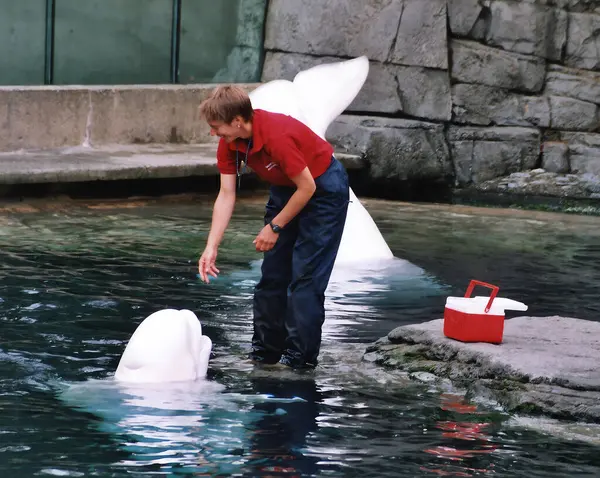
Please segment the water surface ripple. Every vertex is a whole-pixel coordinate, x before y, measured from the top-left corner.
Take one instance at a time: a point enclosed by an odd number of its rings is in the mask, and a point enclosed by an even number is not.
[[[596,293],[600,284],[600,218],[529,212],[365,201],[398,260],[364,269],[356,275],[343,271],[333,277],[327,301],[328,310],[320,367],[313,374],[267,373],[242,363],[251,335],[251,300],[260,265],[251,243],[261,224],[262,202],[249,198],[238,207],[218,260],[223,275],[207,287],[196,279],[196,261],[210,224],[211,202],[207,197],[127,203],[78,203],[2,206],[0,214],[0,476],[363,476],[476,476],[529,477],[600,476],[598,445],[519,426],[496,407],[471,404],[456,390],[409,382],[400,374],[376,368],[360,361],[365,346],[399,325],[440,318],[447,294],[462,294],[471,277],[498,284],[502,295],[528,303],[531,315],[563,315],[598,321],[600,314]],[[110,378],[129,337],[144,317],[164,307],[189,308],[198,315],[215,346],[207,383],[141,388],[116,386]]]

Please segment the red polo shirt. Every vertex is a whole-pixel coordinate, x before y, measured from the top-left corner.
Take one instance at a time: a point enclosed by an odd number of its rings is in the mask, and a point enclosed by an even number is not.
[[[295,177],[307,167],[315,179],[324,173],[330,164],[333,151],[333,147],[301,122],[289,116],[258,109],[254,110],[252,146],[247,155],[247,165],[262,179],[274,185],[295,186],[290,178]],[[236,174],[236,148],[240,162],[245,160],[248,143],[244,140],[237,140],[228,144],[222,138],[219,143],[217,154],[217,165],[221,174]]]

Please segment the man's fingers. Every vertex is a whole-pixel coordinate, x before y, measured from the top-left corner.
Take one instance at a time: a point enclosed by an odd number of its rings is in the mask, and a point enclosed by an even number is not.
[[[208,275],[214,267],[214,263],[210,266],[206,261],[201,259],[199,262],[199,274],[202,281],[209,284],[209,280]]]
[[[207,273],[213,277],[216,278],[218,274],[220,272],[213,263],[207,270]]]

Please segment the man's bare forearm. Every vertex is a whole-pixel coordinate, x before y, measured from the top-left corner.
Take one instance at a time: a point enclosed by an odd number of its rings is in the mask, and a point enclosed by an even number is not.
[[[285,227],[293,218],[297,216],[310,200],[314,193],[315,189],[310,187],[305,187],[303,188],[298,188],[290,198],[285,206],[273,220],[273,223],[278,225],[281,227]]]
[[[221,190],[219,193],[214,205],[212,219],[212,223],[207,242],[207,248],[217,248],[220,244],[226,229],[233,213],[236,197],[235,192]]]

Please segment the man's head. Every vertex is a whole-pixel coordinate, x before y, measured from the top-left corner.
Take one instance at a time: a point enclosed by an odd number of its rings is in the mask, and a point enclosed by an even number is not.
[[[238,138],[244,138],[248,137],[248,129],[251,134],[251,124],[254,112],[252,106],[248,93],[243,89],[234,85],[228,85],[226,86],[220,86],[214,89],[206,100],[201,103],[199,109],[200,115],[209,125],[211,129],[211,135],[216,135],[230,142]]]

